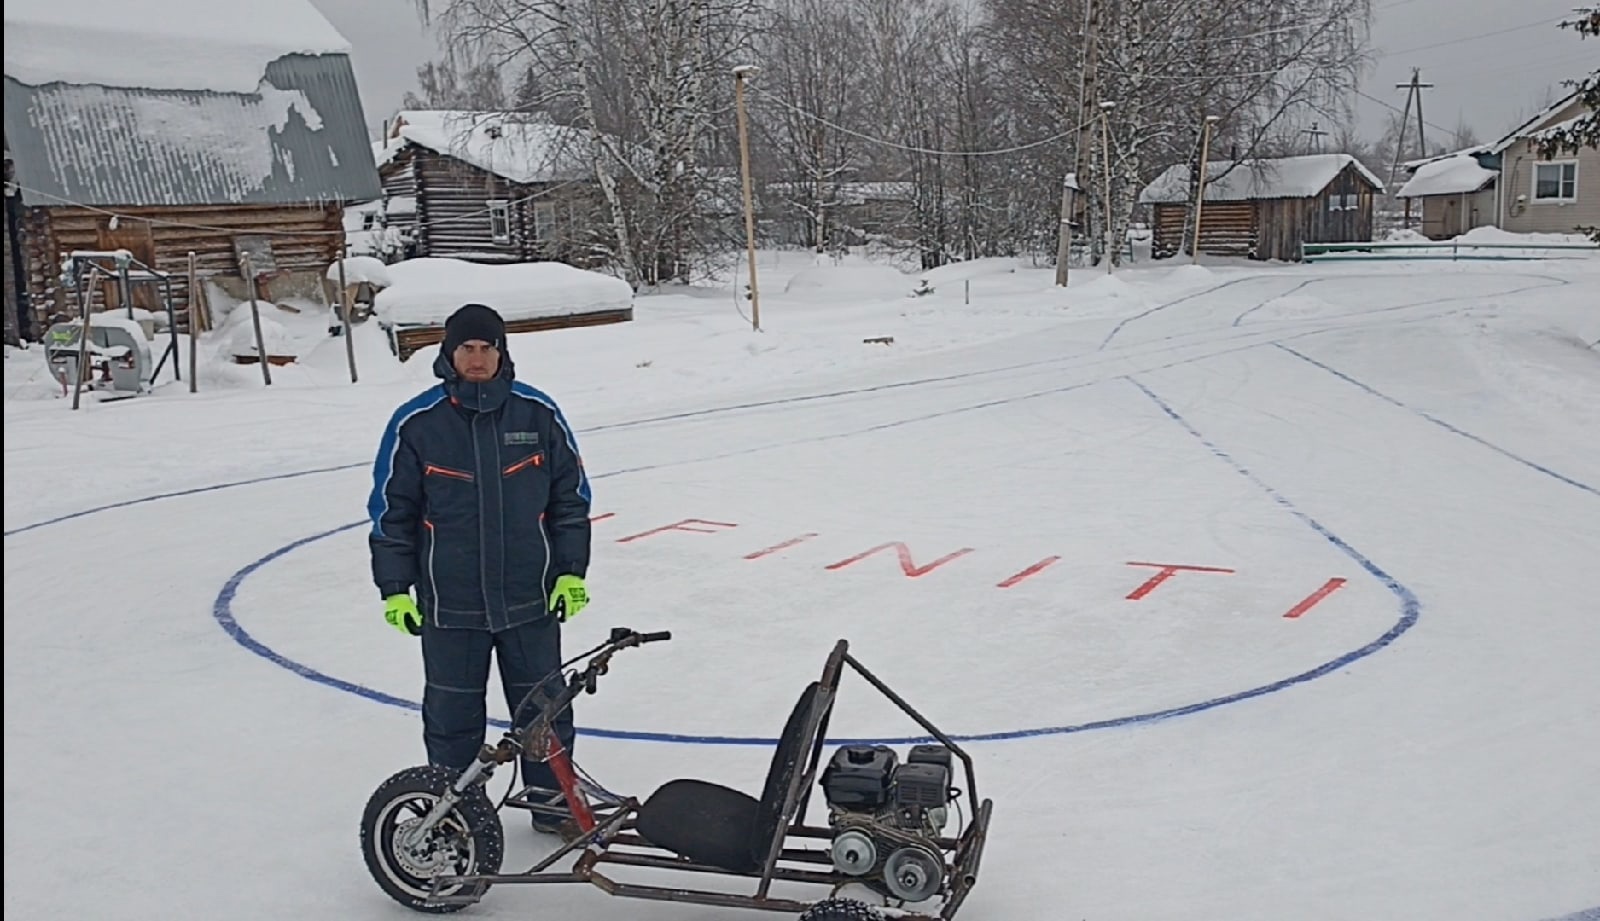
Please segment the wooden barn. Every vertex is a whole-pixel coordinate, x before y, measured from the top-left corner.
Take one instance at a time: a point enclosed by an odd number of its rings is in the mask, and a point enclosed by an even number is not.
[[[25,339],[40,335],[50,317],[77,309],[61,280],[63,259],[74,252],[125,249],[169,283],[181,324],[188,308],[188,253],[196,253],[199,276],[237,297],[245,293],[239,253],[252,252],[264,297],[321,297],[322,272],[340,253],[344,204],[377,197],[381,191],[346,41],[307,0],[286,0],[245,22],[225,4],[201,15],[194,4],[151,0],[132,9],[112,5],[99,17],[55,16],[45,4],[7,4],[4,95],[7,243],[18,255],[6,303],[17,302]],[[134,304],[158,309],[162,296],[160,286],[138,285]]]
[[[594,229],[607,219],[591,163],[588,135],[582,131],[518,113],[447,110],[401,111],[388,123],[384,138],[373,150],[381,178],[387,227],[399,231],[408,257],[452,257],[479,263],[557,261],[587,268],[604,261],[594,245]]]
[[[1208,165],[1198,248],[1205,254],[1299,262],[1303,243],[1367,242],[1373,240],[1376,197],[1384,190],[1381,181],[1351,155],[1329,154],[1246,161],[1214,161]],[[1161,259],[1177,254],[1182,244],[1186,219],[1190,219],[1191,169],[1181,163],[1166,170],[1141,193],[1140,203],[1153,207],[1154,255]]]

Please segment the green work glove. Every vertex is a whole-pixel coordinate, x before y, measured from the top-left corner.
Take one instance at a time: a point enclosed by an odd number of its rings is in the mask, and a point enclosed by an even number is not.
[[[414,636],[420,635],[422,631],[422,617],[413,598],[407,593],[389,595],[386,599],[385,620],[392,626],[404,633]]]
[[[568,574],[560,576],[556,579],[550,600],[550,611],[562,622],[569,620],[577,615],[587,604],[589,599],[583,577]]]

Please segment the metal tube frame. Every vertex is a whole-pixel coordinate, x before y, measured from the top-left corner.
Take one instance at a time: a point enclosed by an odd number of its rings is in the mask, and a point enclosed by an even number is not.
[[[932,842],[946,858],[946,881],[939,915],[896,914],[905,921],[951,921],[974,887],[992,813],[992,800],[978,800],[974,764],[968,753],[849,653],[847,641],[840,639],[831,652],[822,671],[818,696],[804,726],[810,755],[791,778],[780,815],[779,828],[759,871],[737,872],[697,863],[655,846],[631,831],[641,803],[631,796],[593,809],[582,833],[523,872],[436,877],[431,890],[463,888],[461,895],[431,897],[430,903],[440,905],[474,904],[493,885],[588,883],[613,896],[656,901],[798,913],[816,903],[769,896],[773,881],[826,885],[832,891],[857,879],[834,870],[828,851],[788,846],[792,839],[832,841],[832,830],[804,825],[803,818],[827,742],[826,732],[840,680],[846,667],[855,672],[962,761],[968,799],[976,805],[967,825],[956,838],[943,837]],[[601,865],[663,869],[757,880],[753,895],[621,882],[601,872]],[[567,764],[562,793],[587,801],[587,794],[580,789]],[[548,872],[563,857],[583,851],[569,871]],[[521,809],[535,788],[528,787],[506,802]],[[559,748],[551,754],[565,762],[570,756]],[[787,866],[783,864],[809,864],[812,868]]]
[[[69,274],[80,299],[85,325],[92,305],[94,278],[87,289],[83,283],[83,273],[86,266],[97,274],[115,277],[118,284],[118,297],[131,320],[134,308],[132,291],[134,284],[160,284],[162,291],[163,307],[167,316],[170,340],[151,375],[151,387],[155,384],[169,358],[173,360],[174,380],[181,381],[176,311],[174,307],[170,273],[161,272],[144,263],[125,250],[108,251],[75,251],[69,254],[70,266]],[[101,260],[110,260],[113,266],[110,270],[101,264]],[[140,270],[138,278],[130,274],[129,268]]]

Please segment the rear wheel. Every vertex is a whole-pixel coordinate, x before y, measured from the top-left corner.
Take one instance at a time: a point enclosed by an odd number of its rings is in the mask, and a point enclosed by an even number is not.
[[[883,921],[883,915],[868,904],[851,899],[829,899],[814,904],[801,914],[799,921]]]
[[[383,891],[398,902],[420,912],[441,914],[461,910],[466,904],[429,904],[431,882],[435,877],[499,873],[503,854],[503,829],[498,814],[479,786],[453,806],[420,842],[406,844],[407,833],[420,825],[458,776],[456,771],[435,767],[413,767],[393,775],[372,794],[363,813],[360,834],[361,847],[368,870]],[[475,887],[457,886],[440,890],[439,896],[481,895],[487,884]]]

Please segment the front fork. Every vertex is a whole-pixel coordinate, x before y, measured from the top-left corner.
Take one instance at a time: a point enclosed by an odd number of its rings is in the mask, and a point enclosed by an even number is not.
[[[521,746],[504,742],[497,746],[484,746],[475,760],[444,792],[423,820],[401,837],[400,845],[413,849],[424,841],[433,828],[467,795],[473,786],[487,783],[497,765],[519,757]],[[549,763],[580,832],[587,833],[596,827],[596,819],[580,784],[569,754],[557,736],[552,732],[546,735],[548,752],[545,760]]]
[[[468,793],[473,786],[487,782],[498,763],[502,763],[504,747],[492,747],[485,745],[477,757],[457,779],[440,796],[423,820],[400,837],[399,844],[408,848],[415,848],[423,842],[439,822],[443,820]]]

